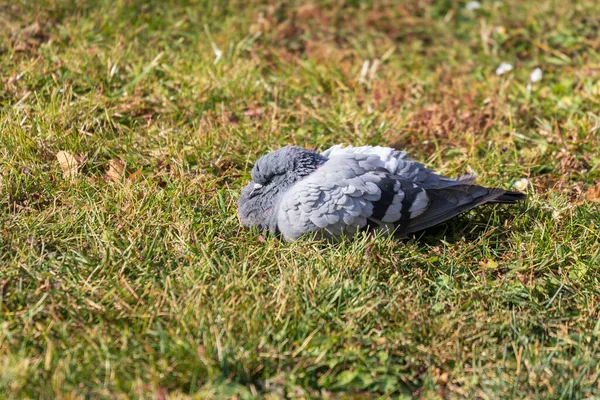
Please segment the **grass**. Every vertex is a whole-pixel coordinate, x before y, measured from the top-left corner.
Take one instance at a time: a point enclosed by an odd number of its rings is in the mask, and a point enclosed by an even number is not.
[[[480,10],[468,11],[462,1],[377,1],[329,0],[310,3],[267,1],[17,0],[0,6],[0,171],[0,396],[8,398],[149,397],[281,397],[562,398],[600,397],[600,219],[598,202],[600,127],[600,22],[596,0],[482,1]],[[290,244],[239,226],[235,211],[238,192],[247,181],[255,158],[286,143],[321,149],[339,143],[396,145],[445,174],[477,173],[481,183],[508,188],[520,178],[529,178],[528,201],[520,206],[483,208],[408,241],[368,234],[336,245],[307,239]],[[544,78],[527,90],[528,75],[541,66]],[[514,64],[514,70],[500,77],[493,72],[503,60]]]

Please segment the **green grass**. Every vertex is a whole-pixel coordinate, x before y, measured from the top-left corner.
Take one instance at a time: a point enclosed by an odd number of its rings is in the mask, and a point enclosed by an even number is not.
[[[600,396],[600,214],[591,189],[599,179],[600,154],[600,13],[596,0],[482,1],[482,9],[468,12],[463,1],[379,1],[327,0],[308,4],[267,1],[22,0],[0,3],[0,257],[0,397],[62,398],[91,397],[304,397],[539,398],[596,398]],[[288,143],[322,149],[337,143],[390,145],[408,150],[413,157],[446,174],[477,173],[481,183],[508,188],[518,179],[529,178],[528,201],[522,205],[482,208],[409,241],[368,234],[336,245],[307,239],[290,244],[239,226],[235,202],[256,157]],[[64,150],[77,159],[74,177],[65,177],[55,154]],[[544,78],[527,91],[528,76],[535,67],[543,68]],[[124,161],[124,173],[107,176],[111,159]],[[512,62],[516,69],[500,77],[493,72],[502,61]]]

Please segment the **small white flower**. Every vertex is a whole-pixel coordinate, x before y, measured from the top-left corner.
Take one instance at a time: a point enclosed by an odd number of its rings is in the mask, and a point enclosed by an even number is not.
[[[465,5],[465,9],[470,11],[477,10],[481,8],[481,3],[477,1],[470,1]]]
[[[497,75],[502,75],[512,70],[513,69],[513,65],[509,63],[505,62],[502,62],[496,70],[497,71],[495,71]]]
[[[522,178],[514,183],[513,186],[516,189],[520,191],[522,191],[526,190],[529,184],[529,183],[528,179],[524,178]]]
[[[211,42],[211,44],[213,51],[215,55],[214,64],[216,65],[220,60],[223,54],[221,50],[218,48],[214,42]]]
[[[536,83],[540,81],[542,79],[543,73],[541,68],[535,68],[531,73],[529,78],[531,83]]]

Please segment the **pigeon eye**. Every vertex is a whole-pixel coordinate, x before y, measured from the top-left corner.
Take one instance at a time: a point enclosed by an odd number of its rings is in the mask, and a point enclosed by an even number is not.
[[[266,175],[261,175],[253,177],[254,185],[254,189],[258,189],[265,186],[272,184],[274,181],[278,181],[279,179],[285,175],[285,171],[281,172],[271,172],[270,174]],[[261,186],[256,186],[259,185]]]

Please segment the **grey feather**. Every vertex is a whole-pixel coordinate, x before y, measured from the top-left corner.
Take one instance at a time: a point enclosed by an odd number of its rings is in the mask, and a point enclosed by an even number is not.
[[[481,187],[473,184],[475,175],[467,175],[454,179],[438,174],[419,163],[410,159],[405,152],[383,147],[347,147],[335,146],[321,154],[308,150],[289,146],[263,156],[258,160],[251,173],[253,181],[245,187],[238,203],[238,214],[243,226],[255,226],[275,233],[279,232],[288,240],[296,239],[304,234],[315,232],[331,236],[356,233],[369,223],[379,228],[405,234],[421,230],[433,226],[479,205],[487,203],[513,203],[526,197],[521,193]]]

